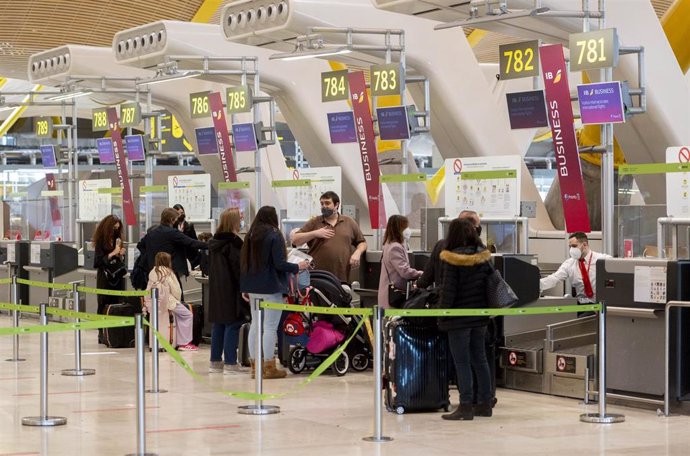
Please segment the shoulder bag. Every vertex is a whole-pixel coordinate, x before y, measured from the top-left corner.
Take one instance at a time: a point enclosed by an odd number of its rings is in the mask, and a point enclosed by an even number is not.
[[[487,276],[486,293],[487,306],[490,308],[508,308],[516,305],[520,300],[512,289],[502,277],[499,271],[492,266],[491,265],[492,272]]]
[[[106,278],[108,282],[111,286],[117,286],[120,282],[123,277],[127,274],[127,270],[124,262],[119,255],[116,255],[111,258],[106,260],[104,271]]]
[[[388,278],[389,285],[388,286],[388,303],[391,308],[402,308],[404,303],[407,299],[408,294],[407,290],[402,290],[396,287],[391,279],[386,265],[382,257],[382,267],[386,270],[386,274]]]

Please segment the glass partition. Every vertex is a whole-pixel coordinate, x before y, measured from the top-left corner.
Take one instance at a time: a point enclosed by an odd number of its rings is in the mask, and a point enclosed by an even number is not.
[[[235,208],[239,209],[241,218],[243,221],[243,227],[240,232],[246,232],[253,219],[251,212],[251,184],[247,181],[241,181],[237,182],[222,182],[218,183],[218,195],[217,202],[218,206],[213,211],[212,217],[218,221],[221,213],[228,208]]]
[[[146,230],[154,225],[158,224],[160,220],[160,216],[163,210],[168,207],[168,189],[167,185],[155,185],[151,186],[144,186],[140,187],[139,196],[139,228],[140,238],[146,234]]]
[[[386,216],[397,215],[403,215],[408,218],[410,227],[413,231],[413,237],[411,241],[411,248],[418,251],[424,246],[431,250],[426,238],[428,230],[422,229],[426,224],[424,219],[428,205],[428,195],[426,189],[427,176],[423,173],[413,173],[411,174],[393,174],[381,175],[380,180],[383,188]]]

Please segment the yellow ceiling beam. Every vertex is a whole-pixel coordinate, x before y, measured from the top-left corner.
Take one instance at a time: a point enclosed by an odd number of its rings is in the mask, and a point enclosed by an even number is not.
[[[690,36],[690,0],[676,0],[666,12],[661,19],[661,23],[670,45],[677,59],[683,73],[687,73],[690,68]]]
[[[204,0],[198,10],[193,17],[190,22],[199,23],[209,23],[213,16],[222,4],[224,2],[221,0]]]
[[[467,36],[467,40],[471,48],[475,48],[479,43],[486,35],[488,32],[485,30],[479,29],[475,29]]]
[[[28,107],[24,105],[16,108],[11,113],[0,126],[0,137],[5,135],[11,128],[21,116]],[[33,87],[31,91],[35,92],[43,90],[43,86],[39,84]],[[28,95],[23,98],[22,103],[30,102],[32,95]]]
[[[6,78],[0,77],[0,88],[4,86],[6,84],[7,80]]]

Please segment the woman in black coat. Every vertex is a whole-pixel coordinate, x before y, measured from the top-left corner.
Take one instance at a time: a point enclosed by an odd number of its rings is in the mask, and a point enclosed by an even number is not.
[[[96,287],[100,289],[115,290],[125,290],[125,284],[123,276],[113,281],[108,280],[106,273],[106,269],[116,270],[118,264],[122,264],[124,260],[125,249],[122,245],[122,224],[120,219],[115,215],[108,215],[102,219],[97,226],[92,241],[95,252],[93,268],[97,270]],[[102,295],[97,295],[97,314],[103,314],[107,305],[121,302],[121,298],[116,296]],[[102,343],[102,330],[99,330],[99,343]]]
[[[489,317],[443,317],[439,323],[440,329],[447,331],[450,349],[454,360],[460,393],[460,406],[452,413],[441,416],[445,420],[472,420],[475,414],[479,416],[492,416],[492,405],[491,376],[485,349],[485,338]],[[486,296],[487,278],[492,272],[490,252],[484,248],[471,221],[466,219],[456,220],[450,224],[445,250],[440,255],[443,268],[443,280],[441,296],[441,307],[453,309],[487,308]],[[476,375],[477,387],[477,405],[473,410],[473,369]]]
[[[209,320],[213,325],[212,330],[210,364],[209,372],[214,373],[222,372],[230,374],[247,370],[238,363],[237,352],[240,326],[249,319],[250,312],[248,304],[241,298],[240,289],[240,252],[243,242],[239,235],[241,217],[238,209],[227,209],[221,214],[218,229],[209,243]]]

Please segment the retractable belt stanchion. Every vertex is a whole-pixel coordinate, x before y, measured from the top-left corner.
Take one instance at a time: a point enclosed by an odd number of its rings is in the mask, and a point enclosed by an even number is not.
[[[606,303],[601,302],[601,310],[599,314],[599,339],[598,343],[599,359],[599,374],[598,397],[599,413],[586,413],[580,415],[580,421],[590,423],[607,424],[625,422],[625,416],[621,414],[607,414],[606,409],[606,316]]]
[[[14,270],[12,265],[8,265],[8,268],[12,271],[11,276],[11,280],[12,280],[10,289],[11,299],[11,303],[14,305],[18,305],[18,287],[16,271]],[[25,361],[25,359],[19,357],[19,334],[15,334],[13,337],[13,357],[5,360],[16,362]],[[13,328],[19,328],[20,313],[18,309],[13,309],[12,312]]]
[[[384,442],[393,441],[392,437],[383,436],[382,431],[382,412],[383,414],[382,393],[383,388],[382,381],[382,336],[383,332],[382,325],[383,309],[375,305],[373,314],[374,322],[374,376],[375,380],[374,399],[374,432],[373,436],[362,438],[366,441],[377,442]]]
[[[256,344],[254,362],[256,386],[256,393],[259,395],[263,394],[262,384],[263,356],[262,350],[263,336],[263,310],[261,306],[262,299],[253,299],[253,305],[256,310],[256,321],[251,322],[252,325],[256,324]],[[259,396],[256,400],[254,405],[242,406],[238,407],[238,414],[255,415],[261,415],[276,414],[280,412],[280,407],[271,405],[264,405],[262,400]]]
[[[145,414],[145,396],[144,392],[145,386],[145,361],[144,348],[145,344],[144,329],[142,323],[142,314],[135,314],[135,335],[136,357],[137,378],[136,382],[137,406],[137,452],[126,455],[129,456],[156,456],[156,453],[146,453]]]
[[[22,418],[22,424],[28,426],[56,426],[66,424],[67,420],[65,417],[52,416],[48,416],[48,333],[43,331],[40,335],[40,416],[28,417]],[[40,324],[47,327],[47,303],[40,303]]]
[[[158,288],[151,288],[151,298],[152,306],[150,314],[151,318],[149,332],[150,330],[150,347],[152,354],[152,364],[151,369],[152,373],[151,384],[151,389],[146,391],[150,393],[164,393],[168,391],[159,388],[159,344],[156,335],[159,326],[158,324],[159,292]]]
[[[81,330],[75,330],[75,369],[66,369],[62,371],[62,375],[67,376],[80,376],[95,375],[95,369],[82,369],[81,364]],[[79,312],[81,311],[80,304],[80,295],[77,287],[83,282],[81,281],[73,281],[75,282],[70,282],[72,286],[72,294],[74,305],[74,311]],[[80,319],[76,317],[76,322],[79,323]]]

